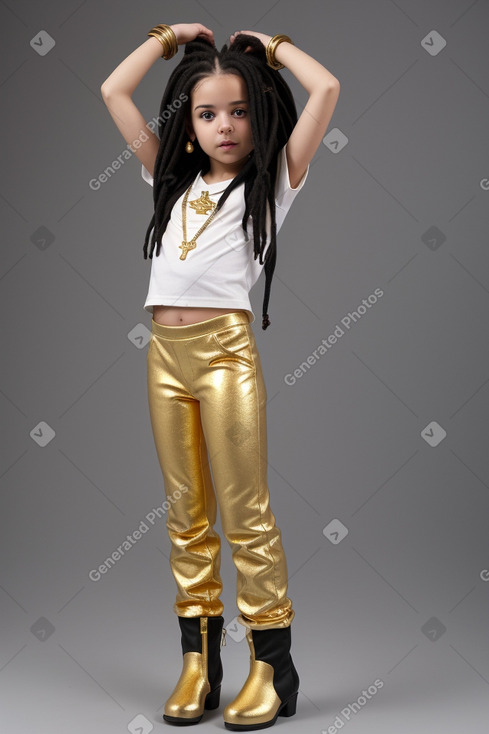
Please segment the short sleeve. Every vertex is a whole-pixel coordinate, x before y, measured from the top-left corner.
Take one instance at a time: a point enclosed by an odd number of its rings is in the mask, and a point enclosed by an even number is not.
[[[283,209],[288,210],[296,196],[303,187],[307,179],[310,165],[308,165],[304,174],[301,180],[296,188],[291,188],[286,153],[286,144],[279,152],[277,160],[277,172],[275,190],[276,205]]]
[[[141,164],[141,171],[142,177],[149,185],[153,186],[154,179],[144,165],[145,164]]]

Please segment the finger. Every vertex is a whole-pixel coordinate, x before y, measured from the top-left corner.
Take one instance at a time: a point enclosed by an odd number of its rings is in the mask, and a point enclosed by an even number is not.
[[[213,34],[212,30],[201,24],[198,26],[200,27],[200,31],[199,35],[203,35],[207,37],[211,40],[213,41]]]
[[[205,29],[206,30],[200,32],[198,35],[207,38],[211,43],[215,45],[215,42],[212,31]]]

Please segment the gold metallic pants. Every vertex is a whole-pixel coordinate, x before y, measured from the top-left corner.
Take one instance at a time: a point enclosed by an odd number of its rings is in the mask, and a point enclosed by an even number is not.
[[[259,355],[247,311],[234,311],[191,325],[169,326],[152,321],[152,334],[147,354],[149,411],[157,453],[170,506],[166,523],[171,541],[170,565],[177,587],[175,614],[186,617],[222,615],[224,607],[219,597],[222,590],[220,571],[220,537],[213,527],[216,520],[216,494],[223,532],[230,546],[237,571],[237,592],[238,620],[247,628],[260,629],[289,626],[294,616],[291,602],[287,595],[287,567],[280,532],[270,507],[267,474],[266,392]]]

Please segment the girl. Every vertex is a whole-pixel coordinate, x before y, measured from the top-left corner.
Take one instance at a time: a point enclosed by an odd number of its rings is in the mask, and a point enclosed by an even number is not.
[[[308,175],[310,163],[323,138],[339,96],[339,81],[320,64],[295,46],[289,36],[238,30],[218,52],[212,31],[198,23],[154,26],[144,42],[113,71],[100,89],[113,120],[142,165],[141,175],[153,188],[154,214],[146,232],[143,253],[152,260],[149,289],[144,307],[152,314],[152,334],[147,355],[149,410],[156,448],[170,505],[167,524],[171,544],[170,565],[178,589],[173,611],[178,615],[183,655],[182,672],[164,708],[164,720],[174,724],[198,723],[205,710],[218,707],[223,673],[220,652],[225,636],[220,569],[220,537],[214,529],[217,507],[237,571],[237,604],[250,648],[250,672],[241,690],[223,712],[226,728],[234,730],[258,729],[274,725],[278,715],[293,716],[300,682],[290,654],[290,626],[295,614],[287,594],[287,565],[279,529],[270,506],[267,479],[266,390],[251,323],[255,320],[248,294],[264,267],[266,278],[261,328],[271,324],[267,311],[276,254],[276,235]],[[170,59],[185,44],[183,57],[171,74],[162,98],[156,136],[132,101],[131,94],[158,58]],[[299,120],[291,91],[278,71],[286,66],[310,94]]]

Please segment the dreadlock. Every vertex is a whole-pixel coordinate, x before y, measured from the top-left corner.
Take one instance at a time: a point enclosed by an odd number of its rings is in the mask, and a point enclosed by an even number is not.
[[[146,260],[152,231],[149,257],[153,258],[154,248],[158,257],[161,247],[161,238],[165,230],[175,203],[201,170],[203,177],[210,169],[210,160],[195,138],[194,151],[190,157],[184,150],[187,136],[185,123],[191,120],[191,91],[200,80],[212,75],[229,73],[241,76],[247,87],[250,101],[251,129],[254,148],[247,162],[222,194],[217,204],[216,211],[220,209],[232,191],[243,182],[246,207],[241,223],[248,241],[247,222],[249,215],[253,220],[253,255],[262,265],[267,236],[266,225],[267,203],[270,207],[271,223],[271,237],[264,264],[266,279],[262,313],[262,329],[266,329],[270,323],[268,311],[271,282],[276,262],[276,241],[275,190],[278,154],[289,138],[297,119],[296,107],[290,88],[280,74],[268,65],[264,46],[258,38],[240,33],[229,48],[226,43],[220,51],[206,38],[198,38],[186,44],[182,60],[172,72],[162,98],[158,120],[158,135],[160,142],[155,164],[153,183],[154,213],[146,232],[143,250]],[[185,103],[177,106],[176,102],[184,99]]]

